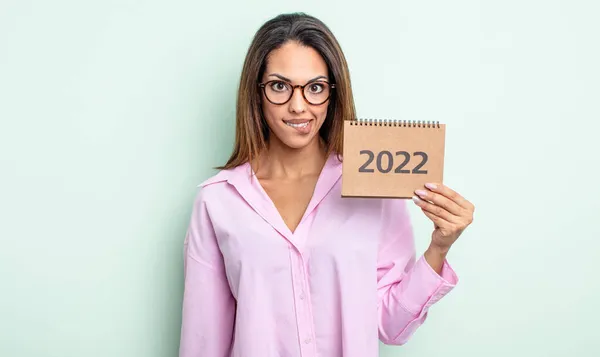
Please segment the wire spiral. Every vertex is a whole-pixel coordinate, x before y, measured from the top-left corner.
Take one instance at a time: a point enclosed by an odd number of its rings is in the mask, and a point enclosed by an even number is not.
[[[425,128],[439,128],[440,126],[439,121],[432,121],[410,120],[404,120],[382,119],[362,118],[358,118],[350,121],[350,125],[357,126],[373,126],[396,127],[402,127]]]

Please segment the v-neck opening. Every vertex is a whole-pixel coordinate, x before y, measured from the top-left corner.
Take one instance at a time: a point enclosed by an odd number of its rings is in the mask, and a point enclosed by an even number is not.
[[[297,230],[300,224],[299,222],[293,232],[286,223],[277,207],[272,199],[268,194],[265,189],[260,182],[255,173],[253,169],[250,166],[252,184],[258,189],[264,200],[266,200],[269,204],[270,209],[272,210],[274,215],[286,229],[290,236],[294,236],[294,234]]]
[[[293,231],[289,227],[285,222],[281,213],[273,200],[268,194],[257,177],[255,172],[249,163],[247,163],[251,177],[250,179],[252,184],[256,186],[262,196],[269,204],[270,210],[273,210],[272,215],[276,217],[279,222],[287,231],[291,237],[294,237],[300,227],[307,218],[333,187],[341,175],[341,171],[331,173],[335,176],[332,176],[333,182],[328,181],[328,175],[331,169],[330,166],[335,166],[336,154],[331,154],[325,162],[318,176],[309,201],[304,211],[300,220]],[[322,187],[325,185],[329,185],[329,187]]]

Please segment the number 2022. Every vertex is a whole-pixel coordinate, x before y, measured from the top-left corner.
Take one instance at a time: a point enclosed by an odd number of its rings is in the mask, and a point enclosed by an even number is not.
[[[394,173],[405,174],[427,174],[427,170],[423,170],[422,168],[428,160],[428,155],[424,152],[418,151],[413,153],[413,156],[421,156],[421,161],[411,170],[403,168],[410,162],[411,156],[409,152],[403,151],[396,152],[396,156],[403,156],[404,158],[400,164],[394,168]],[[378,153],[376,159],[376,166],[378,171],[382,173],[390,173],[394,165],[394,158],[391,152],[385,150]],[[373,173],[374,169],[369,167],[375,159],[375,155],[373,151],[369,150],[361,150],[359,154],[368,156],[367,161],[357,170],[362,173]],[[387,157],[386,164],[384,167],[383,163],[383,156]]]

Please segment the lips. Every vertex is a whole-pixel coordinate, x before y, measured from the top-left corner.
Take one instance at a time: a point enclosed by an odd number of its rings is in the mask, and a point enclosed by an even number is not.
[[[284,123],[289,126],[296,128],[302,128],[308,126],[310,119],[293,119],[289,120],[284,120]]]
[[[292,119],[290,120],[283,120],[286,125],[293,128],[297,129],[299,132],[304,133],[310,131],[310,125],[312,120],[310,119]]]
[[[309,125],[309,121],[305,121],[307,122],[299,123],[294,123],[286,122],[285,121],[286,125],[296,128],[303,128]]]

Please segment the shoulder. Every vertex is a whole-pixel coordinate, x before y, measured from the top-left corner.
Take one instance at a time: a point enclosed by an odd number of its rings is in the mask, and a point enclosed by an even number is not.
[[[201,203],[199,202],[206,203],[218,199],[219,196],[222,196],[223,192],[227,190],[228,182],[231,178],[231,174],[229,170],[221,170],[211,176],[207,178],[196,186],[196,202]]]
[[[208,187],[221,184],[227,182],[231,175],[231,170],[220,170],[215,174],[209,177],[203,181],[199,184],[196,186],[201,190],[202,190]]]
[[[225,194],[231,192],[231,184],[233,185],[247,169],[247,165],[244,164],[230,169],[220,170],[197,185],[197,200],[207,201],[223,199]]]

